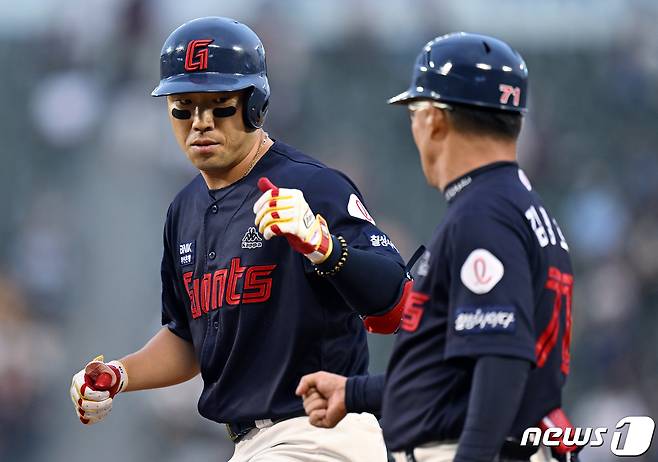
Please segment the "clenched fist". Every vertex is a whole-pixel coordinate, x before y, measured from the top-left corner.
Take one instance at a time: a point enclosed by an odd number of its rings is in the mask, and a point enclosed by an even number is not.
[[[303,254],[314,264],[319,264],[326,260],[331,253],[333,247],[332,238],[324,218],[320,215],[314,215],[300,190],[279,188],[274,185],[266,178],[259,178],[258,187],[263,193],[252,209],[256,215],[255,224],[267,241],[274,236],[284,236],[295,250]]]
[[[312,425],[325,428],[333,428],[345,417],[347,413],[345,401],[345,390],[347,379],[346,377],[327,372],[322,371],[303,376],[296,390],[296,394],[303,397],[305,411],[309,416],[309,420]]]
[[[114,396],[126,388],[128,381],[128,375],[122,363],[118,361],[112,361],[108,363],[103,362],[102,354],[90,362],[80,371],[73,376],[70,388],[70,395],[80,421],[84,424],[94,424],[104,419],[111,410]]]

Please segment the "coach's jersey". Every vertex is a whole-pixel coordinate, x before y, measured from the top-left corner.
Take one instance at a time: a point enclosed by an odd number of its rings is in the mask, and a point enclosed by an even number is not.
[[[536,426],[544,415],[561,404],[561,389],[569,369],[569,350],[571,315],[572,273],[567,243],[555,219],[551,217],[525,175],[514,162],[497,162],[473,171],[448,185],[444,192],[449,205],[444,219],[417,265],[413,291],[407,303],[387,373],[382,425],[387,446],[392,450],[401,450],[432,441],[458,440],[464,425],[476,358],[485,355],[499,355],[526,359],[533,364],[522,403],[510,435],[520,435],[528,426]]]
[[[294,251],[284,238],[276,237],[267,242],[254,226],[253,205],[262,194],[257,187],[257,180],[264,175],[279,187],[301,189],[313,212],[324,216],[333,234],[343,236],[352,247],[380,253],[403,264],[397,250],[368,214],[359,191],[344,175],[277,141],[246,177],[225,188],[209,191],[201,174],[179,193],[169,208],[164,233],[164,253],[162,265],[163,297],[162,322],[175,334],[192,343],[201,369],[204,389],[198,405],[201,415],[218,422],[239,423],[263,419],[275,419],[303,413],[302,401],[293,394],[303,374],[324,370],[344,375],[364,374],[367,370],[368,356],[365,331],[362,322],[329,282],[315,274],[312,266],[304,256]]]

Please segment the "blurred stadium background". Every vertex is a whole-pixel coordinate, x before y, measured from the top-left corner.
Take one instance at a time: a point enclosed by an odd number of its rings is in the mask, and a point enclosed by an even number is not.
[[[612,426],[626,415],[658,415],[658,334],[658,180],[658,4],[654,1],[594,0],[491,1],[367,0],[334,1],[274,0],[211,1],[139,0],[24,0],[5,4],[0,15],[0,87],[4,101],[0,124],[0,307],[0,460],[13,462],[114,461],[221,461],[232,453],[223,426],[202,419],[196,412],[199,383],[191,383],[168,390],[124,395],[117,401],[113,415],[99,426],[83,427],[75,417],[67,395],[71,375],[99,352],[111,359],[137,349],[159,328],[159,269],[162,225],[170,199],[194,174],[171,135],[163,101],[148,96],[158,79],[158,51],[169,32],[186,20],[205,15],[231,16],[253,27],[265,44],[273,93],[266,127],[271,136],[297,146],[349,174],[362,189],[372,213],[397,244],[406,259],[430,235],[445,209],[440,194],[425,185],[404,110],[385,106],[386,99],[406,87],[417,51],[434,36],[458,30],[491,34],[508,41],[525,56],[530,72],[530,111],[523,130],[519,161],[562,224],[576,264],[576,282],[573,363],[566,406],[579,426]],[[372,337],[372,372],[384,370],[392,339]],[[585,462],[613,460],[605,446],[582,454]],[[641,461],[658,461],[655,447]]]

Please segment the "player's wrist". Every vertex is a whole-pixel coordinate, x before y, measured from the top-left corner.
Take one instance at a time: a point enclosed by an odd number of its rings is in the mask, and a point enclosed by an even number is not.
[[[127,370],[125,366],[121,361],[117,360],[113,360],[105,364],[113,371],[115,381],[110,389],[110,396],[113,397],[117,394],[121,392],[126,391],[129,381],[128,374]]]
[[[326,277],[329,276],[333,276],[341,270],[347,261],[349,253],[346,240],[341,236],[332,236],[332,244],[333,248],[329,257],[321,264],[316,264],[315,269],[317,275]]]
[[[337,403],[337,408],[340,414],[344,415],[351,411],[348,410],[346,399],[346,390],[348,378],[347,377],[339,376],[338,381],[339,384],[336,391]]]
[[[351,377],[347,377],[344,388],[343,393],[344,393],[343,398],[344,403],[346,412],[359,412],[355,405],[357,400],[356,395],[356,389],[358,386],[358,379],[356,375]]]
[[[328,259],[332,253],[333,249],[333,240],[326,221],[320,214],[316,214],[315,221],[308,235],[307,241],[313,246],[313,251],[304,254],[313,264],[320,265]]]

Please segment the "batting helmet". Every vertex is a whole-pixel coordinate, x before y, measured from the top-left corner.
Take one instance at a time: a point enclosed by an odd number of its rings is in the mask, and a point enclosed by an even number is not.
[[[160,62],[160,84],[152,91],[151,96],[163,96],[181,93],[208,92],[218,92],[248,90],[245,100],[244,111],[244,119],[247,126],[253,128],[261,127],[266,115],[270,91],[267,77],[264,47],[256,34],[247,26],[229,18],[217,17],[204,17],[187,22],[172,32],[166,40],[162,48]]]
[[[526,111],[527,69],[524,61],[520,54],[503,41],[489,36],[459,32],[438,37],[426,44],[417,58],[412,75],[412,81],[408,90],[388,100],[388,104],[405,104],[413,100],[424,99],[523,113]]]

